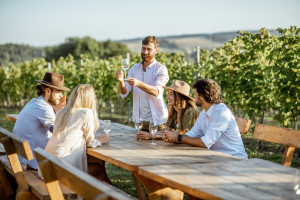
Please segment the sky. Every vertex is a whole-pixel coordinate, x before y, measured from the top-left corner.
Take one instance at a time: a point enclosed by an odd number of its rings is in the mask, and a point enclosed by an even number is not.
[[[258,30],[263,27],[270,29],[283,28],[288,28],[292,26],[300,27],[300,0],[213,0],[183,0],[179,1],[175,0],[154,0],[150,1],[140,0],[87,0],[83,1],[73,0],[53,0],[49,1],[43,0],[0,0],[0,44],[9,43],[26,44],[34,46],[50,46],[62,43],[69,37],[82,37],[89,36],[99,41],[103,41],[108,39],[115,40],[130,39],[138,37],[145,37],[149,35],[162,36],[189,34],[209,33],[213,33],[243,30]]]

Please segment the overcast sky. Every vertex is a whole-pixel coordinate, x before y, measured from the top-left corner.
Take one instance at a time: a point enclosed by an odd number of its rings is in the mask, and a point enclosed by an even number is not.
[[[263,27],[270,29],[283,28],[287,28],[292,25],[300,27],[300,0],[252,0],[248,1],[244,0],[185,0],[180,1],[172,0],[153,0],[149,1],[139,0],[87,0],[83,1],[71,0],[53,0],[49,1],[33,0],[0,0],[0,44],[11,42],[21,44],[27,44],[35,46],[45,46],[58,44],[64,42],[67,37],[79,37],[90,36],[100,41],[110,39],[114,40],[127,39],[151,35],[160,36],[205,33],[211,33],[242,30],[257,30]]]

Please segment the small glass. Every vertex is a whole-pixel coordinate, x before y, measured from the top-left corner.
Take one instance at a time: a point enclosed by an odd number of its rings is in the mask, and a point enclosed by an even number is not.
[[[152,138],[152,143],[149,144],[152,145],[156,145],[156,143],[154,143],[154,136],[155,134],[158,130],[158,126],[156,122],[157,121],[150,121],[149,128],[149,130],[153,137]]]
[[[294,190],[297,196],[298,195],[300,198],[300,173],[298,169],[296,172],[295,183]]]
[[[127,80],[126,77],[126,73],[129,68],[129,60],[127,59],[122,59],[121,65],[123,70],[125,71],[125,79],[123,80]]]
[[[111,120],[104,120],[103,129],[106,134],[110,134],[109,133],[111,130]],[[110,143],[109,141],[108,143]]]

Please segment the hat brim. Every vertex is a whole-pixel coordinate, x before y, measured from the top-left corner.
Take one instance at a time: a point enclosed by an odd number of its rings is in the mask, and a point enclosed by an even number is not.
[[[172,90],[177,92],[189,98],[190,100],[195,101],[192,97],[186,95],[175,89],[168,87],[163,86],[164,89],[168,90]]]
[[[55,86],[54,86],[50,84],[48,84],[40,80],[36,80],[34,81],[50,87],[58,90],[66,91],[70,91],[70,89],[65,87]]]

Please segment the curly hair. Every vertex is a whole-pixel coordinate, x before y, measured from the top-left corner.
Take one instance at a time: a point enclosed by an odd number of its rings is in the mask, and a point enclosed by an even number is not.
[[[36,85],[35,87],[37,91],[37,96],[40,96],[45,94],[45,89],[50,88],[51,90],[52,92],[52,87],[51,89],[50,87],[43,84],[39,85]]]
[[[203,96],[206,102],[213,104],[218,104],[223,102],[221,91],[221,87],[214,81],[210,79],[200,79],[194,83],[192,87],[198,92],[199,96]]]

